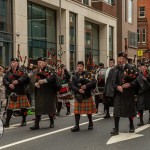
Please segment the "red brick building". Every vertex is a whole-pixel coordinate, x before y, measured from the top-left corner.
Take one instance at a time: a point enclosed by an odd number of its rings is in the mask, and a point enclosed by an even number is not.
[[[137,14],[137,21],[138,25],[136,26],[138,26],[137,30],[138,38],[138,50],[144,51],[143,52],[143,58],[139,57],[139,60],[143,59],[148,60],[146,59],[150,59],[150,0],[138,0],[137,5],[138,9]]]

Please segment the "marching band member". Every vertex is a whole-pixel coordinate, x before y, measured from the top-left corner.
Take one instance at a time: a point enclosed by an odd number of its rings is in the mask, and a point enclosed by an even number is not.
[[[140,126],[144,125],[143,116],[143,111],[145,110],[149,110],[149,119],[147,123],[150,124],[150,75],[147,70],[147,66],[143,63],[142,62],[139,68],[140,72],[141,72],[138,77],[134,81],[129,84],[124,85],[124,89],[125,88],[133,87],[134,86],[138,88],[137,101],[137,108],[138,112],[140,115],[140,122],[136,125]]]
[[[90,76],[92,75],[86,71],[84,71],[84,62],[82,61],[78,61],[77,66],[77,71],[73,77],[72,80],[72,84],[71,84],[73,92],[74,92],[75,96],[74,108],[75,120],[75,125],[71,130],[72,132],[76,132],[80,130],[79,124],[80,118],[80,114],[87,114],[89,121],[88,131],[93,129],[92,114],[96,112],[96,107],[93,99],[91,93],[92,90],[95,89],[96,85],[96,80]]]
[[[11,61],[11,69],[7,71],[7,72],[4,76],[3,80],[3,84],[5,85],[7,93],[9,96],[9,100],[7,108],[7,116],[6,121],[4,125],[5,128],[7,128],[9,127],[9,123],[14,109],[21,109],[22,121],[21,126],[26,126],[26,116],[27,112],[26,108],[29,108],[30,106],[30,105],[25,92],[24,91],[24,90],[26,86],[29,82],[29,79],[27,74],[19,68],[19,60],[16,58],[12,58]]]
[[[39,128],[39,123],[41,119],[41,115],[43,115],[48,114],[50,119],[50,128],[53,128],[54,126],[54,115],[56,112],[56,108],[57,92],[55,87],[56,85],[56,78],[54,74],[47,65],[46,58],[42,57],[38,58],[38,66],[39,70],[38,70],[36,75],[35,90],[35,113],[36,117],[34,126],[30,127],[31,130],[38,130]]]
[[[64,92],[68,92],[66,91],[67,89],[68,88],[68,91],[69,93],[68,93],[69,95],[66,95],[66,96],[61,96],[61,94],[60,94],[60,97],[58,96],[58,103],[57,103],[57,116],[59,116],[62,107],[62,102],[65,102],[65,104],[67,109],[67,112],[66,115],[70,115],[70,103],[68,99],[71,97],[71,93],[69,92],[70,75],[66,68],[65,68],[65,65],[62,64],[60,67],[58,71],[58,75],[60,78],[61,79],[61,83],[63,85],[63,84],[68,84],[68,87],[66,87],[66,90]],[[63,91],[62,91],[62,94],[63,94]],[[62,89],[63,90],[63,89]],[[67,93],[66,94],[67,94]]]
[[[124,84],[124,80],[126,76],[130,79],[131,78],[127,76],[125,70],[127,70],[127,72],[132,70],[132,66],[131,65],[126,63],[126,57],[125,53],[121,52],[118,55],[118,65],[117,65],[112,69],[111,70],[108,77],[108,80],[106,92],[106,96],[111,97],[113,97],[114,101],[114,115],[113,113],[114,119],[115,127],[111,133],[111,135],[118,135],[119,133],[119,123],[120,117],[128,117],[130,122],[129,128],[130,126],[129,132],[132,133],[135,131],[132,117],[135,117],[136,115],[136,104],[134,98],[134,96],[135,92],[133,87],[131,87],[128,89],[123,89],[122,85]],[[126,83],[129,83],[129,80],[126,80]]]

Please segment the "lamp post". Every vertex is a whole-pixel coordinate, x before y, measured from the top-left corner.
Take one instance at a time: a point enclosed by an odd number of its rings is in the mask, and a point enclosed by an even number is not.
[[[127,43],[127,38],[123,38],[125,39],[125,53],[128,58],[128,54]]]
[[[62,16],[61,9],[61,0],[59,0],[59,47],[58,54],[60,58],[60,63],[61,61],[61,57],[63,53],[62,50],[62,41],[61,28],[61,14]]]

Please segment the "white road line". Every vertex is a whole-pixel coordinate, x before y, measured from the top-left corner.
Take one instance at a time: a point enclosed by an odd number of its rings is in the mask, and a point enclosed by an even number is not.
[[[23,140],[16,142],[6,145],[0,147],[0,150],[3,149],[10,147],[11,147],[24,143],[34,140],[44,137],[55,134],[61,132],[65,131],[72,128],[74,126],[69,126],[71,127],[68,127],[61,129],[51,132],[37,136]],[[93,122],[97,122],[98,121],[103,120],[103,118],[101,118],[93,120]],[[90,122],[83,122],[85,123],[81,123],[80,126],[82,126],[89,123]]]

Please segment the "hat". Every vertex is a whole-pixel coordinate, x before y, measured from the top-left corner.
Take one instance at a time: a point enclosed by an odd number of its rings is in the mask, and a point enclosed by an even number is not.
[[[47,59],[44,57],[40,57],[39,56],[38,61],[45,61]]]
[[[77,65],[79,64],[83,66],[84,66],[84,62],[83,61],[79,61],[78,60]]]
[[[17,58],[11,58],[11,61],[15,61],[19,62],[19,59]]]
[[[126,54],[123,52],[119,52],[118,55],[118,57],[122,57],[126,58]]]

